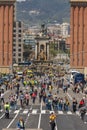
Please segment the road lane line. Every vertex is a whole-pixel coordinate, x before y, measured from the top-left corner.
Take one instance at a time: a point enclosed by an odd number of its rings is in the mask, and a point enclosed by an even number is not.
[[[0,118],[1,120],[3,118],[5,114],[3,114]]]
[[[10,127],[17,117],[20,111],[20,109],[13,119],[9,124],[7,127],[7,129]]]
[[[41,112],[39,116],[38,128],[39,129],[40,129],[41,119]],[[42,101],[41,104],[40,110],[42,111]]]
[[[28,119],[30,115],[30,113],[28,113],[28,115],[24,123],[26,126],[26,124],[28,121]]]
[[[74,100],[73,99],[69,93],[67,93],[67,94],[70,99],[70,100]]]

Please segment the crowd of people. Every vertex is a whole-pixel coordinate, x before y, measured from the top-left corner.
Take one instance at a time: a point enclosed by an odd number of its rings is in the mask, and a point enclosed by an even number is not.
[[[56,78],[57,79],[56,81],[54,76],[54,80],[53,78],[48,76],[49,75],[47,75],[41,76],[37,76],[29,78],[27,76],[23,76],[22,79],[19,80],[15,79],[9,84],[5,84],[7,85],[6,90],[10,89],[11,91],[11,92],[8,98],[9,99],[8,102],[6,100],[5,102],[4,93],[2,90],[0,93],[0,111],[4,105],[5,113],[5,117],[8,118],[9,118],[9,110],[12,109],[18,109],[18,101],[20,104],[21,109],[23,109],[28,106],[31,105],[30,102],[31,100],[32,104],[35,104],[37,98],[38,102],[39,103],[43,102],[45,106],[46,110],[52,111],[50,110],[59,111],[67,111],[71,109],[74,113],[78,110],[79,110],[81,115],[81,118],[84,122],[84,117],[87,110],[87,97],[82,98],[80,102],[79,103],[75,97],[73,97],[72,104],[69,100],[65,94],[65,97],[59,97],[58,93],[59,95],[60,88],[62,89],[64,93],[68,93],[67,92],[69,87],[70,87],[70,83],[64,84],[64,79],[62,78],[60,79]],[[22,118],[21,117],[18,123],[18,127],[23,127],[24,130],[24,123]],[[78,85],[80,85],[82,92],[83,94],[83,88],[82,84],[78,84],[74,87],[74,92],[77,92],[78,89]],[[55,122],[53,121],[51,121],[51,116],[50,119],[51,130],[54,130],[55,126]],[[54,88],[56,88],[56,89],[55,93],[53,93]],[[56,115],[55,117],[54,121],[56,119]]]

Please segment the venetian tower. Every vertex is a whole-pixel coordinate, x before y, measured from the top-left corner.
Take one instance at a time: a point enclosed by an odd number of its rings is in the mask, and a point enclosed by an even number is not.
[[[0,72],[9,73],[9,67],[12,66],[12,52],[13,36],[13,23],[15,15],[15,4],[16,0],[0,0]]]
[[[71,8],[71,19],[70,17],[71,25],[71,32],[70,37],[71,35],[71,40],[70,45],[71,43],[70,55],[70,59],[71,59],[70,63],[72,68],[85,69],[83,68],[87,66],[87,0],[70,0]]]

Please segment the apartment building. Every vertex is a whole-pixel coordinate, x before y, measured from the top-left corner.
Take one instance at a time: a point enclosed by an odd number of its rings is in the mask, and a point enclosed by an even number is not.
[[[14,23],[13,34],[13,64],[16,63],[23,62],[23,22],[19,21],[15,21]]]

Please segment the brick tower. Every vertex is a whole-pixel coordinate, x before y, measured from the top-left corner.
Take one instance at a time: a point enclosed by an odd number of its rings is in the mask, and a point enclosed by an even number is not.
[[[87,56],[87,0],[70,0],[71,8],[71,20],[70,18],[71,24],[71,47],[70,52],[71,50],[70,54],[71,52],[70,57],[71,61],[70,63],[72,68],[75,68],[82,69],[87,66],[87,58],[86,60]]]
[[[0,72],[10,73],[9,72],[9,67],[12,66],[12,52],[13,36],[13,29],[14,13],[14,5],[16,0],[0,0]]]

